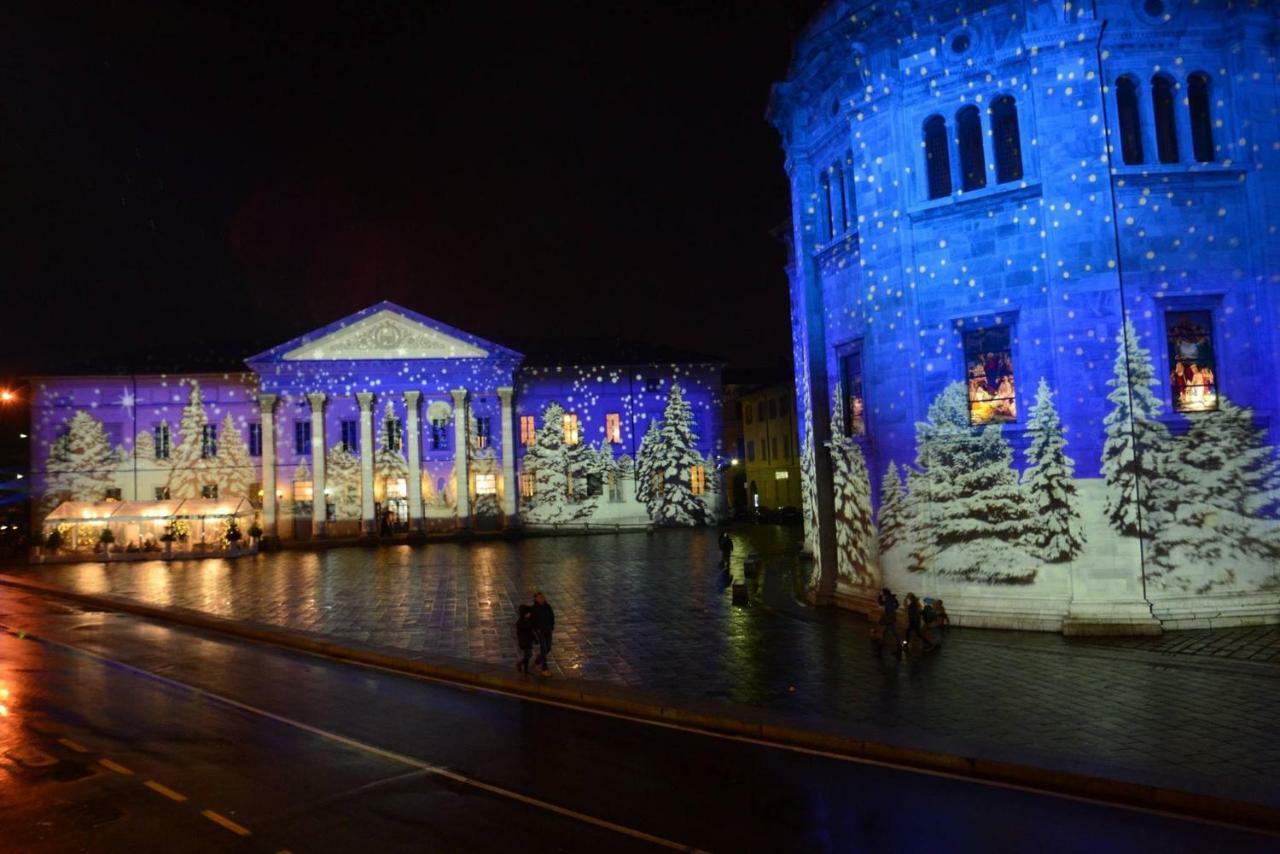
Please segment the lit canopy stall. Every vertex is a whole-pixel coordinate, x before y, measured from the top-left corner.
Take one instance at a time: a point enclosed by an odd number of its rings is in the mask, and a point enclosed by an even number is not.
[[[94,549],[104,527],[111,530],[115,541],[122,549],[130,546],[143,547],[159,543],[163,534],[172,528],[179,538],[193,544],[200,543],[206,548],[220,548],[227,527],[233,519],[244,532],[250,526],[255,511],[246,498],[141,501],[64,502],[48,515],[44,522],[45,536],[56,529],[63,533],[65,547],[73,551]]]

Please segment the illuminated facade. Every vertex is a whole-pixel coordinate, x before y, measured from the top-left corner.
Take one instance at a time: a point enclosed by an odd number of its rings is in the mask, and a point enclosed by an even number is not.
[[[222,374],[32,378],[33,481],[38,528],[64,527],[63,548],[96,542],[94,530],[77,531],[67,512],[85,520],[130,519],[127,546],[148,547],[175,522],[159,511],[177,503],[247,499],[265,536],[292,539],[501,527],[632,527],[713,522],[719,515],[720,365],[710,364],[573,365],[525,366],[522,354],[385,302],[246,360],[247,371]],[[211,529],[206,546],[222,534]]]
[[[788,78],[775,87],[769,113],[783,140],[793,200],[793,250],[789,265],[808,546],[815,556],[812,590],[817,599],[869,610],[881,585],[946,599],[949,614],[968,624],[1095,632],[1274,621],[1280,614],[1280,386],[1273,379],[1280,364],[1280,176],[1274,9],[1265,3],[1110,0],[1083,4],[1023,0],[1007,3],[829,3],[798,40]]]
[[[744,469],[746,497],[751,507],[766,509],[801,506],[799,453],[796,428],[794,391],[789,383],[754,389],[741,395],[743,445],[740,463]]]

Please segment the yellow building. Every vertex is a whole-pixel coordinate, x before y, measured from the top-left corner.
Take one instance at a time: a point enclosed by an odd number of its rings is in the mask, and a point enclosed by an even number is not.
[[[738,462],[745,468],[745,488],[749,503],[758,508],[801,507],[801,485],[794,391],[792,385],[784,383],[761,387],[741,394],[741,426],[743,437],[742,456]]]

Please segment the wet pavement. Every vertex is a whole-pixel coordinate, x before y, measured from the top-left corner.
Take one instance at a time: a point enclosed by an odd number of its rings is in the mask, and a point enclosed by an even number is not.
[[[953,629],[942,650],[897,661],[870,653],[866,624],[849,613],[803,607],[792,597],[796,532],[772,525],[741,532],[764,557],[764,571],[750,607],[735,607],[718,567],[713,532],[683,531],[360,549],[276,553],[233,561],[59,565],[21,568],[16,572],[83,592],[109,594],[325,636],[399,648],[416,656],[461,658],[514,666],[513,622],[516,605],[542,589],[556,610],[554,675],[627,685],[697,699],[746,704],[784,714],[799,725],[834,722],[858,737],[1090,773],[1280,805],[1280,748],[1273,736],[1280,721],[1280,672],[1271,629],[1171,633],[1160,639],[1070,639],[1051,634]],[[748,542],[741,538],[734,555],[740,563]]]
[[[379,851],[633,851],[666,849],[724,851],[914,851],[938,845],[957,851],[1024,851],[1061,852],[1153,849],[1168,852],[1273,850],[1274,840],[1221,826],[794,751],[605,716],[353,666],[113,613],[90,613],[0,587],[0,739],[0,849],[31,852],[150,850],[298,852]]]

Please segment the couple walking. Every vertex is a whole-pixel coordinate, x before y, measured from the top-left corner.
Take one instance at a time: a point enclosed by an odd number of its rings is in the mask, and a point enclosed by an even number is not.
[[[516,666],[520,672],[528,673],[533,644],[536,640],[540,652],[533,662],[542,676],[550,676],[547,659],[552,643],[552,636],[555,621],[553,608],[548,604],[543,593],[540,591],[535,594],[533,605],[520,604],[515,627],[518,645],[523,656]]]

